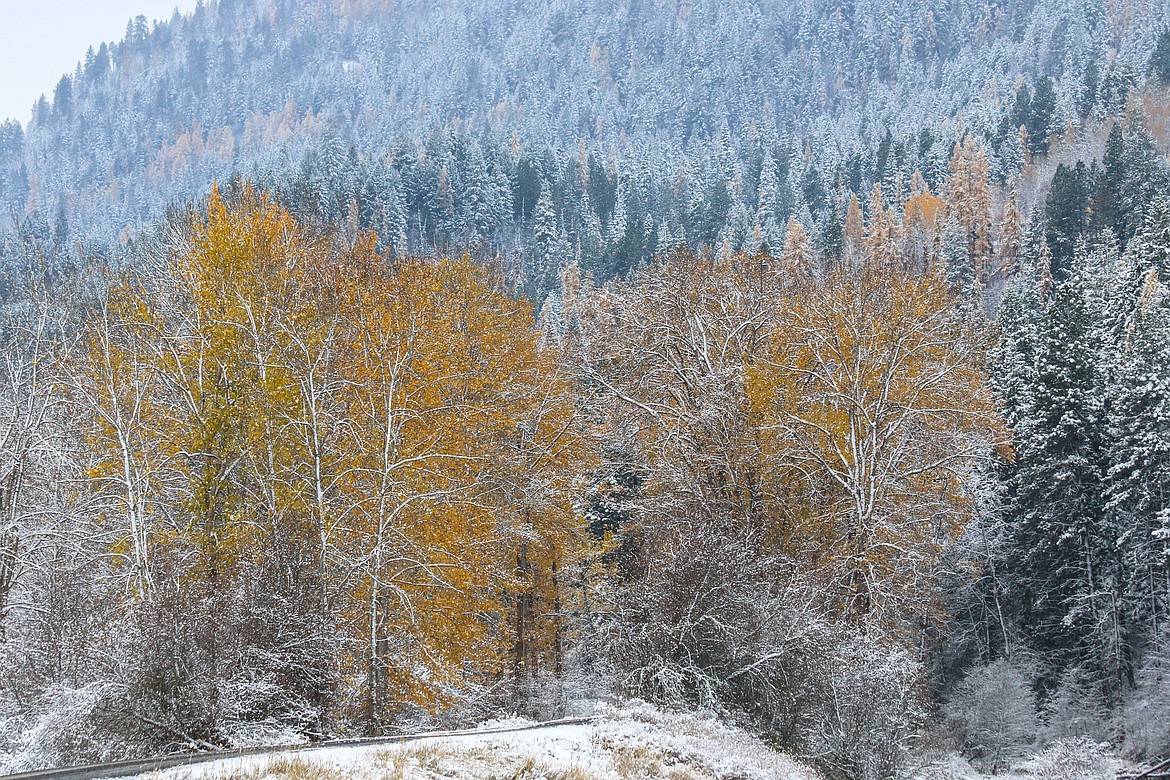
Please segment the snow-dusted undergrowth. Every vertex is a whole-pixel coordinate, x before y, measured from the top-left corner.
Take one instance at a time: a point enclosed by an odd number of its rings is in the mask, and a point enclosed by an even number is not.
[[[344,747],[230,760],[161,773],[155,780],[425,780],[456,777],[471,780],[621,780],[639,778],[683,780],[818,780],[816,772],[773,750],[749,734],[709,716],[666,712],[642,703],[631,703],[618,708],[602,706],[594,724],[563,725],[521,732],[433,738],[392,747]]]
[[[1056,740],[1038,753],[1014,764],[1010,771],[992,774],[978,772],[968,761],[953,753],[947,753],[924,765],[911,775],[910,780],[1024,780],[1113,780],[1123,769],[1122,762],[1113,755],[1109,745],[1080,737]]]

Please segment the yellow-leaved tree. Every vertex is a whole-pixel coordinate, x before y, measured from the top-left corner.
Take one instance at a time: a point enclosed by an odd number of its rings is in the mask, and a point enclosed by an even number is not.
[[[843,610],[861,622],[876,617],[893,621],[919,613],[929,600],[932,573],[943,545],[962,527],[973,511],[966,487],[973,468],[1005,437],[982,369],[981,341],[969,323],[955,313],[945,279],[939,269],[920,274],[884,264],[868,264],[853,272],[834,272],[823,283],[798,290],[787,300],[765,349],[748,371],[747,395],[768,458],[780,544],[839,593]]]
[[[571,501],[575,477],[591,458],[573,389],[553,348],[541,343],[530,305],[508,297],[470,260],[396,261],[378,254],[371,234],[345,241],[308,231],[268,196],[244,185],[226,197],[214,188],[205,212],[192,215],[160,266],[111,285],[102,308],[87,325],[85,353],[73,369],[94,452],[93,483],[109,496],[110,515],[126,530],[118,551],[134,564],[136,588],[149,599],[165,590],[192,623],[191,640],[209,690],[200,700],[201,722],[256,715],[263,703],[236,701],[260,685],[218,685],[248,653],[291,654],[308,706],[379,729],[406,706],[437,707],[468,684],[500,677],[511,657],[515,689],[546,658],[554,665],[560,628],[558,571],[585,544]],[[322,647],[306,671],[303,650],[281,641]],[[242,595],[275,602],[263,616]],[[305,621],[299,637],[276,622]]]
[[[338,296],[347,331],[344,373],[349,380],[342,394],[348,413],[353,462],[347,479],[354,494],[351,515],[343,525],[347,557],[359,577],[349,618],[365,641],[367,707],[375,722],[388,717],[404,702],[435,704],[469,672],[502,672],[509,659],[517,686],[556,645],[555,572],[582,542],[571,502],[575,476],[590,461],[571,386],[555,351],[540,344],[530,305],[502,295],[482,270],[467,260],[433,262],[403,261],[389,267],[372,256],[349,267],[345,292]]]

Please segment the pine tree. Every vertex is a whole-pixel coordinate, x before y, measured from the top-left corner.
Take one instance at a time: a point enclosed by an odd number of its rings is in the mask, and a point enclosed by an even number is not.
[[[542,186],[540,195],[533,213],[533,237],[531,282],[537,290],[546,290],[551,286],[554,275],[559,272],[561,263],[568,259],[556,257],[560,244],[560,231],[551,186],[546,182]]]
[[[1170,83],[1170,27],[1166,27],[1158,36],[1150,61],[1150,70],[1154,77],[1163,84]]]
[[[489,237],[503,215],[503,209],[497,199],[497,189],[488,168],[482,149],[479,144],[472,142],[466,170],[461,183],[459,229],[463,240],[470,246],[474,246],[482,240]]]
[[[1098,103],[1098,92],[1100,85],[1100,67],[1095,58],[1091,57],[1086,64],[1082,80],[1082,89],[1077,101],[1078,113],[1083,119],[1089,117]]]
[[[1092,201],[1092,220],[1094,231],[1110,230],[1118,241],[1124,241],[1128,234],[1126,227],[1126,214],[1123,207],[1123,196],[1126,185],[1126,160],[1124,136],[1120,122],[1115,122],[1111,128],[1107,138],[1100,169],[1096,178]]]
[[[1164,157],[1158,152],[1156,143],[1142,121],[1136,120],[1131,123],[1125,140],[1124,157],[1121,167],[1125,179],[1119,193],[1120,215],[1125,231],[1121,241],[1127,241],[1142,224],[1142,216],[1147,206],[1163,193],[1170,184],[1170,179]]]
[[[395,256],[404,256],[408,250],[406,205],[402,192],[401,182],[396,182],[391,185],[384,204],[385,214],[386,235],[384,239],[391,249]]]
[[[1117,682],[1121,672],[1116,651],[1125,630],[1116,611],[1120,597],[1120,566],[1116,553],[1119,531],[1109,520],[1103,491],[1108,468],[1105,379],[1100,361],[1102,342],[1093,261],[1080,255],[1056,289],[1054,299],[1038,320],[1018,315],[1004,324],[1019,331],[1004,333],[1020,360],[1008,366],[1004,376],[1016,385],[1002,388],[1004,394],[1020,393],[1019,362],[1034,354],[1034,375],[1027,396],[1008,401],[1009,417],[1016,417],[1016,463],[1012,466],[1007,500],[1016,602],[1027,641],[1051,663],[1051,674],[1078,663],[1091,666],[1102,682]],[[1030,334],[1031,321],[1038,323]]]
[[[1037,82],[1032,98],[1026,126],[1028,133],[1030,151],[1034,154],[1047,154],[1049,147],[1049,137],[1058,130],[1055,124],[1057,103],[1054,83],[1051,77],[1043,76]]]
[[[450,170],[446,164],[439,168],[436,184],[436,190],[434,198],[434,206],[429,210],[433,229],[433,241],[437,247],[446,247],[456,226],[456,193],[451,181]]]
[[[773,249],[780,245],[781,233],[779,222],[783,217],[781,209],[781,185],[776,170],[776,164],[770,149],[767,149],[763,158],[758,189],[759,196],[758,200],[757,223],[760,227],[764,241]]]
[[[1032,94],[1030,89],[1026,83],[1020,83],[1017,88],[1011,110],[1007,116],[1004,131],[1004,139],[1009,142],[1018,137],[1020,128],[1026,129],[1031,117]]]
[[[1158,196],[1151,199],[1146,209],[1141,226],[1127,250],[1127,256],[1131,257],[1135,266],[1143,275],[1151,269],[1157,272],[1159,280],[1163,283],[1170,279],[1170,200],[1163,196]]]
[[[993,352],[992,358],[996,388],[1004,402],[1005,420],[1017,436],[1031,436],[1031,421],[1030,412],[1033,402],[1041,307],[1037,288],[1021,280],[1006,290],[997,318],[1002,337]]]
[[[1127,622],[1142,627],[1145,636],[1156,637],[1170,625],[1167,563],[1170,550],[1166,533],[1170,526],[1170,370],[1170,300],[1156,268],[1150,265],[1141,273],[1141,262],[1118,263],[1119,270],[1129,278],[1119,279],[1120,292],[1132,289],[1135,275],[1142,281],[1136,299],[1124,293],[1110,303],[1120,309],[1128,303],[1123,331],[1107,356],[1111,380],[1108,384],[1110,459],[1105,505],[1118,527],[1124,529],[1120,552],[1124,557]],[[1131,685],[1136,646],[1126,645]]]
[[[1047,223],[1046,238],[1052,254],[1052,275],[1059,283],[1069,274],[1076,247],[1084,232],[1089,198],[1086,167],[1083,162],[1079,162],[1073,168],[1060,164],[1057,168],[1046,204]]]

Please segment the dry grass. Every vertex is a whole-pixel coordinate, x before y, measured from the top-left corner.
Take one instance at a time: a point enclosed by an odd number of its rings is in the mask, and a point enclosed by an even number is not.
[[[532,757],[509,756],[517,760],[516,766],[506,769],[510,773],[503,776],[507,780],[597,780],[594,776],[587,774],[583,769],[575,767],[565,770],[552,768],[540,761]]]
[[[578,767],[566,769],[553,767],[534,757],[490,747],[448,748],[433,743],[406,746],[401,749],[380,751],[371,760],[376,772],[370,775],[378,780],[439,780],[443,778],[459,778],[463,780],[598,780],[595,776]]]
[[[376,769],[384,773],[376,775],[379,780],[407,780],[411,778],[445,776],[443,769],[444,762],[453,758],[453,752],[442,748],[434,743],[424,742],[408,745],[398,749],[380,751],[374,755],[371,762]]]
[[[247,768],[240,768],[233,771],[225,771],[209,773],[202,776],[203,780],[346,780],[346,776],[335,769],[324,767],[296,757],[276,757]]]
[[[647,746],[640,745],[636,746],[617,746],[612,751],[612,758],[614,767],[620,777],[626,780],[636,780],[640,778],[658,778],[663,776],[663,766],[658,754]]]
[[[677,765],[669,768],[666,775],[667,780],[711,780],[714,776],[703,772],[694,767],[686,765]]]

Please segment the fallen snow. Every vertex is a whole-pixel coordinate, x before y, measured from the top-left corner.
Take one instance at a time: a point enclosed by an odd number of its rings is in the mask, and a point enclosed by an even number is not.
[[[1098,744],[1086,739],[1056,740],[1039,753],[1018,762],[1010,769],[994,775],[979,772],[966,760],[954,752],[935,756],[911,774],[907,780],[1001,780],[1113,780],[1125,769],[1133,770],[1137,767],[1125,767],[1112,753],[1107,744]]]
[[[150,780],[430,780],[445,778],[476,780],[503,777],[530,780],[625,780],[629,778],[668,778],[672,780],[819,780],[816,772],[773,750],[747,733],[704,715],[669,713],[641,703],[615,708],[601,706],[593,723],[558,725],[516,732],[437,735],[397,745],[365,745],[325,747],[291,752],[220,760],[149,775]],[[508,726],[524,725],[513,719]]]

